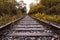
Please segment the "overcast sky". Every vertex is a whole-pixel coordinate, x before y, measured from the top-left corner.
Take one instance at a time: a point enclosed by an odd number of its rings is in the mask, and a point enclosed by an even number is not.
[[[28,5],[26,5],[28,12],[30,8],[29,9],[29,4],[33,2],[33,3],[37,2],[34,0],[22,0]],[[17,0],[18,3],[20,0]]]

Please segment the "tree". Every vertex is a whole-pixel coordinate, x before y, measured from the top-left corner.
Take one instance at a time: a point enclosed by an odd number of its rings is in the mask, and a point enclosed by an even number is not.
[[[60,5],[59,7],[60,3],[60,0],[42,0],[36,5],[34,5],[30,4],[33,6],[30,6],[30,12],[28,13],[36,13],[37,12],[50,14],[59,14],[60,12]]]
[[[19,10],[23,11],[21,12],[26,12],[26,2],[25,4],[23,0],[21,0],[19,3]]]
[[[40,4],[35,5],[33,2],[31,5],[30,3],[30,9],[29,13],[33,13],[36,12],[34,13],[40,12],[41,13],[45,10],[45,6]]]

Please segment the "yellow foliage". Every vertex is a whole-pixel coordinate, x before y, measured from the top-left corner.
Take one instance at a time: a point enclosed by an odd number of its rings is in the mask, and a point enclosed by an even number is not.
[[[36,13],[38,14],[34,14],[33,16],[40,19],[53,22],[60,23],[60,15],[47,15],[44,13],[40,14],[42,13]]]

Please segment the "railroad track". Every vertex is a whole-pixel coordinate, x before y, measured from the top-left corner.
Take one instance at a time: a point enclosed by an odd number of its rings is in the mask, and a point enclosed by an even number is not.
[[[53,30],[47,27],[51,27],[50,26],[46,24],[46,25],[42,22],[40,22],[33,18],[29,16],[27,16],[22,19],[14,23],[15,24],[8,25],[5,27],[1,29],[0,30],[0,40],[52,40],[57,39],[55,40],[60,40],[59,37],[54,37],[56,36],[56,32]]]

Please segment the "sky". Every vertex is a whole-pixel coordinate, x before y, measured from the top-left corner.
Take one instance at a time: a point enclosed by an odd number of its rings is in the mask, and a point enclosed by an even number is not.
[[[30,9],[29,4],[33,3],[31,2],[36,3],[36,0],[23,0],[26,4],[27,9],[27,13]],[[17,0],[18,3],[20,0]]]

